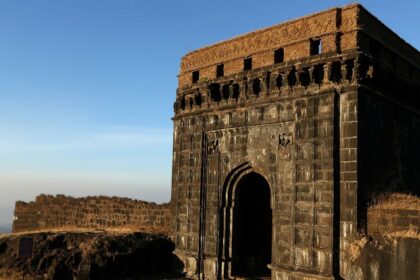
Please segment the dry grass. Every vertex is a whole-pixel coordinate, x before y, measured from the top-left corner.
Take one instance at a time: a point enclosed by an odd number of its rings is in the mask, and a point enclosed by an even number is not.
[[[410,238],[420,240],[420,232],[414,227],[416,226],[409,226],[411,227],[407,230],[401,231],[387,232],[383,234],[384,237],[389,239],[404,238]]]
[[[374,200],[374,204],[369,208],[374,209],[395,209],[416,210],[420,210],[420,198],[414,195],[405,194],[401,193],[388,193],[384,194],[379,194]]]
[[[7,237],[11,235],[11,233],[2,233],[4,234],[0,234],[0,238]],[[0,278],[0,280],[1,280],[1,279]]]
[[[350,244],[348,253],[350,261],[354,262],[358,260],[361,255],[363,249],[364,249],[368,242],[368,240],[366,236],[364,236],[360,239],[356,240]]]
[[[66,226],[64,227],[53,228],[39,229],[39,230],[19,232],[15,233],[1,234],[0,237],[20,236],[25,235],[37,233],[46,233],[44,232],[53,233],[104,233],[112,235],[121,235],[133,233],[138,232],[150,233],[161,234],[169,234],[164,231],[136,228],[127,227],[123,228],[112,228],[100,229],[90,228],[72,227]]]

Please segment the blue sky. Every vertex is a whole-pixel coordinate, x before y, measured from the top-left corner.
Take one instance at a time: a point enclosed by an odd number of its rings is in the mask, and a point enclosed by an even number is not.
[[[115,195],[162,202],[170,200],[172,137],[172,106],[175,95],[180,58],[189,51],[243,33],[335,6],[346,5],[352,1],[310,1],[306,0],[282,1],[187,1],[81,0],[43,1],[0,0],[0,224],[11,224],[14,200],[32,200],[39,193],[57,194],[62,193],[75,196],[96,195]],[[359,2],[419,50],[420,44],[418,16],[420,1],[376,1]]]

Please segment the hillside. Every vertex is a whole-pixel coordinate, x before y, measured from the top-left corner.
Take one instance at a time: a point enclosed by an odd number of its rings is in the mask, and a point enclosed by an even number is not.
[[[171,240],[166,235],[137,232],[118,232],[90,231],[80,232],[37,232],[21,234],[11,234],[0,237],[0,279],[23,279],[32,280],[42,279],[63,280],[70,279],[162,279],[163,275],[167,279],[179,278],[180,274],[172,273],[183,268],[178,265],[177,258],[172,253],[174,246]],[[23,242],[27,244],[22,246]]]

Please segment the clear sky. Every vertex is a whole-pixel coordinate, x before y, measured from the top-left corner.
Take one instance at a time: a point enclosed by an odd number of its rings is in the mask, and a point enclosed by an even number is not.
[[[0,0],[0,225],[12,223],[14,200],[33,200],[38,193],[56,194],[60,193],[74,196],[97,195],[114,195],[161,202],[170,200],[172,136],[172,106],[175,96],[180,59],[188,51],[240,34],[332,7],[345,5],[352,2],[327,0],[259,1],[240,0],[236,1],[130,0],[26,0]],[[373,0],[360,2],[387,25],[416,48],[420,50],[420,1]]]

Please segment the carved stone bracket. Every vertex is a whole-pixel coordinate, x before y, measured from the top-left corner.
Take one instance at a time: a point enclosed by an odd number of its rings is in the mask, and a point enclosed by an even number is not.
[[[324,78],[323,83],[326,84],[330,84],[332,69],[332,64],[333,63],[329,62],[327,63],[323,66],[324,72]]]
[[[233,75],[230,77],[220,77],[213,81],[201,82],[193,85],[189,88],[178,90],[177,95],[177,103],[174,107],[175,114],[192,113],[202,112],[203,110],[212,109],[212,110],[231,105],[243,106],[244,104],[253,102],[257,99],[264,99],[275,97],[291,95],[295,92],[297,94],[304,94],[301,88],[306,87],[314,88],[319,87],[337,87],[336,84],[341,83],[347,85],[357,81],[365,80],[370,81],[375,74],[371,63],[364,57],[344,57],[344,56],[328,62],[320,61],[314,61],[310,64],[300,65],[286,65],[274,66],[266,71],[257,70],[253,72],[247,71],[238,75]]]
[[[281,158],[285,160],[290,160],[291,158],[291,152],[292,136],[289,134],[280,133],[278,137],[278,150],[279,148]]]
[[[286,149],[292,142],[292,136],[287,134],[282,133],[280,134],[279,135],[279,148]]]
[[[219,139],[218,139],[216,134],[214,133],[210,133],[208,134],[207,135],[206,149],[206,153],[207,155],[211,155],[219,153]]]

